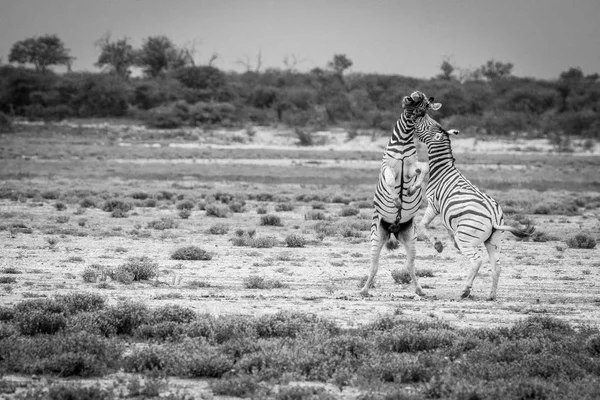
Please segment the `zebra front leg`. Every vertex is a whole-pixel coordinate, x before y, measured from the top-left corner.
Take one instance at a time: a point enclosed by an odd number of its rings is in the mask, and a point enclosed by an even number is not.
[[[402,203],[400,194],[396,194],[397,190],[396,189],[396,175],[392,167],[388,165],[383,168],[382,175],[384,186],[385,186],[389,196],[393,199],[393,202],[396,207],[400,209],[402,207]]]
[[[378,270],[379,264],[379,259],[382,247],[389,237],[390,234],[383,228],[378,218],[373,224],[371,231],[371,269],[368,278],[360,292],[361,296],[369,296],[368,292],[373,282]]]
[[[407,256],[406,264],[406,268],[413,283],[415,288],[415,293],[420,296],[425,296],[425,293],[419,283],[416,276],[414,263],[416,251],[415,248],[415,243],[416,235],[414,223],[413,221],[408,228],[402,232],[400,232],[397,236],[403,244],[405,248]]]
[[[419,225],[419,233],[421,233],[429,244],[434,246],[434,247],[438,253],[442,252],[444,247],[442,243],[436,237],[432,237],[428,232],[428,226],[438,214],[434,209],[430,202]]]
[[[501,267],[499,263],[499,258],[501,247],[501,240],[503,232],[501,231],[495,231],[492,235],[484,244],[488,253],[492,269],[492,286],[490,294],[488,300],[495,300],[496,296],[498,283],[501,270]]]
[[[418,189],[418,188],[422,187],[424,179],[429,172],[429,167],[428,163],[419,162],[415,162],[412,167],[408,171],[407,178],[411,179],[414,175],[417,177],[414,183],[409,187],[407,191],[408,195],[414,194]]]

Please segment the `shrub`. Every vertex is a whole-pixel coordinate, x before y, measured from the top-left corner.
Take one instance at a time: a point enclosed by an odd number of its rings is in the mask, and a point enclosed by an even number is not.
[[[228,233],[229,229],[229,225],[224,223],[216,223],[211,226],[208,231],[212,234],[217,235],[222,235]]]
[[[95,200],[90,198],[86,198],[82,199],[80,203],[79,202],[80,207],[85,208],[95,208],[97,205]]]
[[[108,212],[112,212],[117,209],[121,210],[124,213],[130,211],[132,208],[132,204],[128,202],[118,199],[110,199],[105,202],[102,208],[102,210]]]
[[[50,313],[40,310],[33,310],[33,311],[17,315],[15,319],[15,323],[22,335],[54,334],[66,327],[67,321],[64,315],[56,313]]]
[[[213,393],[219,396],[227,396],[249,398],[256,394],[260,390],[260,385],[256,377],[249,375],[235,375],[229,377],[220,379],[212,382],[211,387]]]
[[[232,369],[234,362],[230,357],[211,348],[207,348],[206,350],[193,352],[193,354],[188,364],[189,374],[194,377],[199,377],[220,378]]]
[[[328,219],[325,213],[324,213],[320,211],[311,210],[304,215],[305,220],[326,220]]]
[[[230,209],[227,205],[223,204],[211,203],[205,206],[206,215],[208,216],[212,216],[220,218],[224,218],[228,217]]]
[[[570,237],[566,240],[566,244],[571,248],[584,249],[593,249],[596,245],[596,241],[593,237],[588,234],[584,233],[580,233]]]
[[[159,230],[163,230],[177,228],[177,224],[172,218],[168,217],[163,217],[159,220],[155,220],[148,222],[146,228],[149,229],[151,228]]]
[[[81,312],[89,312],[102,309],[105,305],[105,299],[100,295],[92,293],[72,293],[64,295],[56,295],[55,300],[60,304],[64,305],[70,314],[75,314]]]
[[[317,210],[324,210],[326,207],[325,203],[320,201],[314,201],[316,202],[312,202],[311,205],[312,209]]]
[[[358,208],[350,207],[343,207],[341,210],[340,214],[342,217],[353,216],[359,214],[359,212],[360,212]]]
[[[600,356],[600,334],[594,334],[589,337],[586,341],[586,348],[589,353],[594,357],[596,357]]]
[[[280,216],[269,214],[266,215],[262,215],[260,220],[260,224],[266,226],[283,226]]]
[[[99,384],[87,387],[85,386],[80,386],[70,383],[53,383],[47,390],[47,395],[49,399],[70,399],[93,400],[108,400],[113,398],[113,394],[112,391],[102,388]],[[43,394],[40,393],[39,397],[34,393],[32,398],[42,398]]]
[[[131,335],[139,327],[150,322],[150,313],[147,307],[142,303],[127,301],[114,306],[108,307],[94,313],[87,314],[82,314],[83,329],[87,331],[93,329],[106,336],[126,334],[124,335]],[[85,319],[90,317],[90,321]]]
[[[55,207],[57,211],[63,211],[67,209],[67,205],[62,202],[58,202],[54,204],[54,208]]]
[[[262,289],[283,288],[288,286],[277,280],[268,280],[263,277],[259,276],[249,276],[243,280],[244,287],[250,289]]]
[[[267,236],[268,237],[261,237],[251,238],[251,239],[249,243],[251,247],[256,248],[271,248],[277,245],[278,242],[276,238]]]
[[[245,201],[233,201],[228,204],[230,210],[235,213],[241,213],[245,212]]]
[[[305,247],[306,243],[307,243],[306,239],[302,236],[294,234],[290,234],[292,235],[288,235],[285,239],[285,242],[288,247]]]
[[[182,210],[180,210],[178,214],[181,219],[188,219],[191,215],[192,214],[190,210],[184,209]]]
[[[4,113],[0,111],[0,133],[10,133],[13,131],[13,127],[11,118],[9,117]]]
[[[263,215],[268,213],[267,207],[263,206],[258,206],[256,210],[257,214]]]
[[[176,206],[177,209],[180,210],[192,210],[195,206],[195,204],[190,200],[184,200],[186,201],[179,202]]]
[[[135,192],[131,194],[131,196],[132,198],[138,200],[144,200],[150,197],[150,196],[148,193],[144,192]]]
[[[234,121],[235,107],[229,103],[210,103],[198,102],[191,106],[189,110],[189,121],[191,125],[205,125],[218,124],[222,126],[232,125],[230,124]]]
[[[212,260],[212,255],[206,251],[196,246],[188,246],[181,248],[177,249],[171,256],[172,259],[177,260]]]
[[[165,322],[188,323],[192,321],[196,318],[196,313],[192,309],[183,307],[174,303],[173,305],[167,305],[157,308],[151,312],[151,320],[155,323]]]
[[[148,280],[158,275],[158,264],[145,255],[140,257],[130,257],[126,263],[118,267],[117,270],[123,271],[132,275],[134,281]]]
[[[15,283],[17,282],[16,278],[8,276],[4,276],[0,277],[0,284],[10,284]]]
[[[187,118],[187,110],[173,105],[162,105],[151,109],[146,114],[145,119],[148,126],[161,129],[174,129],[182,127],[185,123]]]
[[[294,204],[292,203],[277,203],[275,206],[275,211],[279,212],[282,211],[293,211],[294,209]]]
[[[60,196],[58,191],[54,191],[50,190],[51,191],[46,191],[41,193],[41,196],[42,198],[52,200],[60,198],[58,197]]]
[[[117,209],[112,210],[111,215],[112,218],[127,218],[128,216],[128,214],[126,212],[121,209],[117,208]]]
[[[400,284],[408,284],[411,282],[411,278],[407,270],[405,269],[395,269],[390,272],[395,283]]]

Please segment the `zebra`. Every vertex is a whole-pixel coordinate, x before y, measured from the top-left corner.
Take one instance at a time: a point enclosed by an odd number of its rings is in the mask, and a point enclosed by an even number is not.
[[[472,266],[462,294],[462,298],[469,297],[474,280],[483,261],[476,249],[483,242],[485,246],[492,266],[492,287],[488,300],[495,300],[500,272],[499,258],[501,247],[501,238],[505,230],[520,238],[530,236],[536,229],[530,225],[523,229],[505,225],[503,212],[498,202],[477,188],[456,168],[451,146],[450,135],[457,135],[459,131],[453,129],[446,131],[430,115],[426,115],[418,121],[415,130],[419,140],[427,146],[429,170],[429,178],[426,191],[428,205],[420,223],[418,229],[430,244],[434,242],[434,248],[439,252],[443,251],[443,244],[427,232],[427,228],[434,218],[439,214],[456,248],[464,255],[469,258]]]
[[[384,152],[377,185],[374,196],[374,210],[371,228],[371,268],[367,279],[360,293],[366,297],[376,275],[379,265],[379,258],[383,245],[390,240],[389,248],[394,247],[395,241],[399,240],[404,246],[407,254],[406,267],[415,286],[415,292],[419,295],[425,295],[417,280],[414,269],[415,247],[415,228],[413,220],[422,202],[423,197],[422,184],[429,166],[425,163],[418,162],[417,151],[414,141],[414,133],[415,121],[424,116],[429,108],[436,110],[440,108],[441,104],[435,103],[433,98],[427,98],[424,93],[416,91],[409,96],[405,96],[402,101],[403,112],[395,125],[390,139]]]

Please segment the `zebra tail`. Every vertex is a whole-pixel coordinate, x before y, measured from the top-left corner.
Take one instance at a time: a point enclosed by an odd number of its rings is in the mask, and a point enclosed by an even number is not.
[[[535,227],[530,224],[529,224],[523,229],[518,228],[508,225],[500,225],[494,226],[494,229],[504,231],[509,231],[515,236],[519,238],[524,238],[529,236],[533,234],[535,230]]]
[[[389,239],[388,240],[385,245],[388,250],[394,250],[398,248],[399,246],[399,242],[394,234],[391,234]]]

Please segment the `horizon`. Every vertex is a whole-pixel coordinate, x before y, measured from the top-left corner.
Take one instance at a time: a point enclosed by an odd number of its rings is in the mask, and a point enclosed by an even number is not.
[[[18,2],[0,0],[0,56],[5,63],[13,43],[30,37],[54,33],[64,42],[74,60],[73,71],[100,72],[94,65],[100,52],[93,43],[108,32],[112,41],[127,37],[136,48],[149,36],[166,35],[177,45],[195,49],[194,58],[196,65],[206,65],[214,51],[219,54],[215,67],[225,71],[245,72],[244,62],[256,65],[257,54],[262,54],[262,71],[269,68],[284,68],[284,57],[297,58],[297,71],[305,72],[317,67],[324,69],[335,54],[344,54],[354,62],[348,73],[371,73],[429,79],[439,74],[442,61],[449,60],[457,69],[474,70],[490,60],[513,63],[513,76],[552,80],[571,67],[580,67],[585,75],[600,72],[600,53],[588,50],[600,44],[600,27],[594,19],[600,14],[600,2],[593,0],[578,0],[576,7],[558,0],[508,1],[504,2],[467,0],[445,1],[423,0],[417,4],[413,2],[386,0],[370,2],[355,0],[304,1],[276,0],[241,1],[179,0],[167,4],[159,0],[107,0],[103,2],[88,0],[23,0]]]

